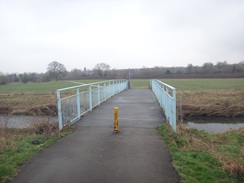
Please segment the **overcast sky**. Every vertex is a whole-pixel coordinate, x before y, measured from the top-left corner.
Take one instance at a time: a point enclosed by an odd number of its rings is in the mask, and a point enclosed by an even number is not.
[[[244,0],[0,0],[0,71],[4,73],[40,72],[46,72],[48,63],[55,61],[62,63],[69,71],[75,68],[82,69],[86,68],[91,69],[98,63],[104,62],[117,69],[162,66],[187,66],[188,64],[201,65],[206,62],[211,62],[215,64],[220,61],[226,61],[230,63],[238,63],[244,60]]]

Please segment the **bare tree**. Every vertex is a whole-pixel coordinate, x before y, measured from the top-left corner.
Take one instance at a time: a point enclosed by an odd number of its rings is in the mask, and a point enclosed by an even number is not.
[[[67,78],[72,79],[81,79],[82,75],[83,74],[81,70],[76,68],[77,69],[72,69],[69,73],[68,71]]]
[[[106,76],[106,72],[109,71],[110,67],[108,64],[104,63],[99,63],[95,66],[94,70],[98,72],[99,76]]]
[[[192,64],[188,64],[187,69],[187,73],[190,74],[193,72],[193,65]]]
[[[214,67],[213,63],[209,62],[205,62],[207,63],[204,63],[202,67],[203,67],[203,72],[206,73],[213,73],[214,69]]]
[[[1,71],[0,73],[0,85],[3,85],[7,83],[8,81],[7,82],[7,78]]]
[[[48,72],[51,77],[55,78],[56,82],[60,77],[65,75],[67,71],[64,65],[56,61],[54,61],[50,63],[49,64],[47,68]]]

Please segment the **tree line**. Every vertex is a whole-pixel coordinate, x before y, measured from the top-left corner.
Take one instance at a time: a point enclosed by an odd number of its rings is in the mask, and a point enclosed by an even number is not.
[[[151,68],[146,68],[146,67],[134,69],[112,69],[108,64],[104,63],[98,63],[91,71],[85,68],[81,69],[75,68],[68,72],[66,68],[63,64],[56,61],[53,61],[48,64],[46,73],[23,73],[19,74],[15,73],[9,74],[4,74],[0,71],[0,84],[19,82],[27,83],[28,82],[47,82],[53,80],[68,80],[97,79],[141,79],[164,78],[221,78],[244,77],[244,61],[234,64],[228,64],[226,61],[215,64],[209,62],[205,63],[201,66],[195,66],[190,64],[186,67],[168,67],[158,66]]]

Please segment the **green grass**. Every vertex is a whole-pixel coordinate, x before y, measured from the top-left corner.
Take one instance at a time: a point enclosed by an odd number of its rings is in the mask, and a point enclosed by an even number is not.
[[[170,150],[174,166],[179,174],[181,178],[181,182],[187,182],[192,183],[203,182],[212,183],[219,182],[223,183],[240,182],[244,181],[244,172],[238,173],[238,168],[232,171],[229,167],[225,165],[229,163],[233,165],[233,162],[238,162],[239,168],[244,162],[244,155],[239,153],[243,150],[242,149],[244,144],[243,131],[234,131],[226,132],[222,134],[210,134],[203,131],[199,131],[195,129],[182,129],[176,133],[172,132],[171,128],[167,125],[162,125],[157,129],[160,133],[168,146]]]
[[[233,78],[229,79],[230,78],[226,79],[161,79],[159,80],[174,87],[179,91],[195,91],[212,90],[216,90],[235,89],[244,89],[244,78]],[[144,88],[148,88],[149,84],[149,80],[147,79],[134,79],[130,80],[133,85],[133,88],[136,89]]]
[[[25,83],[27,84],[19,83],[13,83],[5,85],[1,85],[0,88],[0,94],[35,94],[42,93],[40,94],[47,93],[54,93],[57,89],[61,88],[68,87],[76,85],[77,84],[66,82],[68,81],[56,81],[58,82],[53,82],[35,83]]]
[[[160,80],[174,87],[179,91],[193,91],[212,90],[235,89],[244,89],[244,78],[239,78],[235,79],[162,79]],[[67,82],[69,81],[51,81],[53,82],[37,83],[29,83],[25,84],[21,83],[13,83],[5,85],[0,85],[0,94],[33,94],[54,93],[58,89],[78,85],[78,84]],[[148,88],[149,86],[149,80],[147,79],[133,79],[129,81],[133,84],[133,89],[139,89]],[[87,83],[91,83],[101,81],[103,80],[79,80],[76,82]]]
[[[217,90],[236,89],[244,89],[244,78],[235,78],[231,79],[227,78],[229,79],[162,79],[160,80],[176,88],[178,92],[179,91],[194,91],[213,90]]]
[[[149,88],[149,80],[147,79],[131,79],[130,82],[132,83],[133,87],[133,89],[142,89]]]
[[[44,135],[38,135],[33,133],[29,134],[29,132],[25,133],[25,129],[10,129],[9,128],[8,133],[14,135],[17,133],[23,133],[23,134],[17,137],[12,140],[10,140],[4,148],[0,150],[0,182],[4,182],[8,180],[12,177],[16,175],[21,165],[28,159],[38,152],[49,146],[59,139],[66,135],[70,134],[75,129],[72,127],[70,129],[51,137],[44,141]],[[33,140],[37,140],[43,144],[40,145],[32,145],[31,143]]]
[[[79,84],[72,83],[67,81],[50,81],[52,82],[34,83],[25,83],[27,84],[19,83],[12,83],[5,85],[0,85],[0,94],[46,94],[55,93],[57,89],[79,85]],[[91,83],[99,81],[97,80],[81,80],[76,82],[87,83]]]

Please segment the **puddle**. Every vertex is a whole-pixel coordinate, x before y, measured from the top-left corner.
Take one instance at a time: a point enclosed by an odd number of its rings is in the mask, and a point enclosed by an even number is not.
[[[0,125],[1,127],[14,128],[26,128],[32,126],[30,125],[36,122],[46,121],[49,120],[54,122],[57,121],[57,117],[41,116],[37,116],[19,115],[0,115]]]
[[[198,120],[192,120],[195,122],[187,122],[187,126],[191,128],[195,128],[199,130],[204,130],[208,132],[224,132],[232,129],[236,129],[243,128],[244,126],[244,118],[223,118],[212,118],[210,119],[207,118]]]

